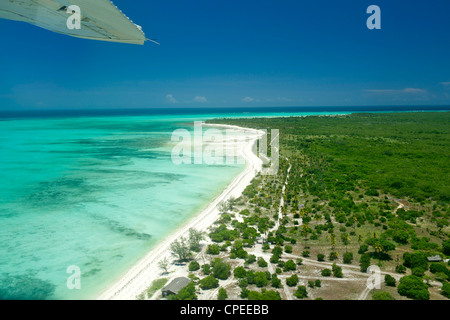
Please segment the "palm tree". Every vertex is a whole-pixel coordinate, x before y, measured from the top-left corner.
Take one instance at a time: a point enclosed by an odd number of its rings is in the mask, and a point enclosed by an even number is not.
[[[335,252],[336,241],[335,234],[333,233],[331,234],[330,235],[330,239],[332,248],[332,252]]]
[[[310,228],[309,230],[308,224],[303,224],[302,227],[302,235],[304,235],[305,243],[305,249],[307,249],[307,245],[308,235],[310,232]]]
[[[375,250],[376,253],[378,254],[382,252],[383,252],[383,248],[379,242],[378,241],[374,243],[373,246]]]
[[[348,252],[347,249],[347,247],[350,242],[350,238],[348,234],[346,233],[342,235],[342,240],[346,248],[346,253]]]

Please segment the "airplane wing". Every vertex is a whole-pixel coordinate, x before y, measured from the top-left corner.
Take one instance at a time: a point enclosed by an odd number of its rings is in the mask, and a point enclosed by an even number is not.
[[[36,0],[0,0],[0,18],[26,22],[51,31],[75,37],[96,40],[125,43],[134,44],[144,44],[146,38],[140,26],[136,25],[126,16],[109,0],[69,0]],[[80,22],[80,29],[69,29],[67,23],[68,19],[72,16],[73,12],[71,9],[69,14],[67,8],[73,5],[78,6],[80,10],[81,21]]]

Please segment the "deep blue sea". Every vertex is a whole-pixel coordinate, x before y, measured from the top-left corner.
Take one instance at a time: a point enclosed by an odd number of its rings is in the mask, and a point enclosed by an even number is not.
[[[228,117],[285,116],[324,114],[345,114],[353,112],[379,112],[449,110],[449,107],[435,107],[317,108],[202,109],[95,110],[49,111],[26,111],[0,112],[0,299],[92,299],[122,275],[158,242],[206,206],[245,168],[242,164],[217,166],[199,165],[176,165],[171,161],[172,131],[182,128],[192,131],[192,121]],[[74,265],[81,270],[81,289],[70,290],[67,285],[67,268]]]

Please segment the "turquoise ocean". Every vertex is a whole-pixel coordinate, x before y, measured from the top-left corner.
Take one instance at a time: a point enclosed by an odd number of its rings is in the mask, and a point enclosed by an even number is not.
[[[318,111],[288,110],[283,112],[272,110],[244,112],[240,110],[212,113],[182,110],[167,112],[111,112],[101,111],[89,112],[5,113],[0,116],[0,299],[94,299],[148,252],[154,245],[208,205],[246,167],[240,164],[215,166],[201,165],[174,165],[171,160],[171,135],[174,130],[182,128],[192,131],[192,121],[228,117],[278,116],[321,114],[342,114],[356,111],[347,109]],[[70,290],[66,283],[71,274],[67,273],[69,266],[76,266],[81,271],[81,288]]]

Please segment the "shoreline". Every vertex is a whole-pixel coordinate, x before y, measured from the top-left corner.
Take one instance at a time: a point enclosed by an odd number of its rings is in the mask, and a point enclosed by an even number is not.
[[[171,261],[170,245],[179,238],[187,235],[190,228],[194,228],[200,231],[207,231],[219,217],[219,204],[227,200],[232,197],[236,198],[240,196],[256,175],[262,168],[262,162],[253,151],[254,144],[264,132],[258,130],[229,125],[215,124],[208,124],[202,123],[202,126],[216,128],[229,129],[233,129],[243,133],[247,133],[244,140],[238,142],[239,155],[246,160],[246,167],[217,197],[212,200],[206,208],[179,227],[168,236],[160,241],[149,252],[114,283],[101,293],[96,300],[136,300],[138,295],[145,291],[151,285],[153,281],[161,277],[161,271],[158,265],[159,261],[165,258]]]

